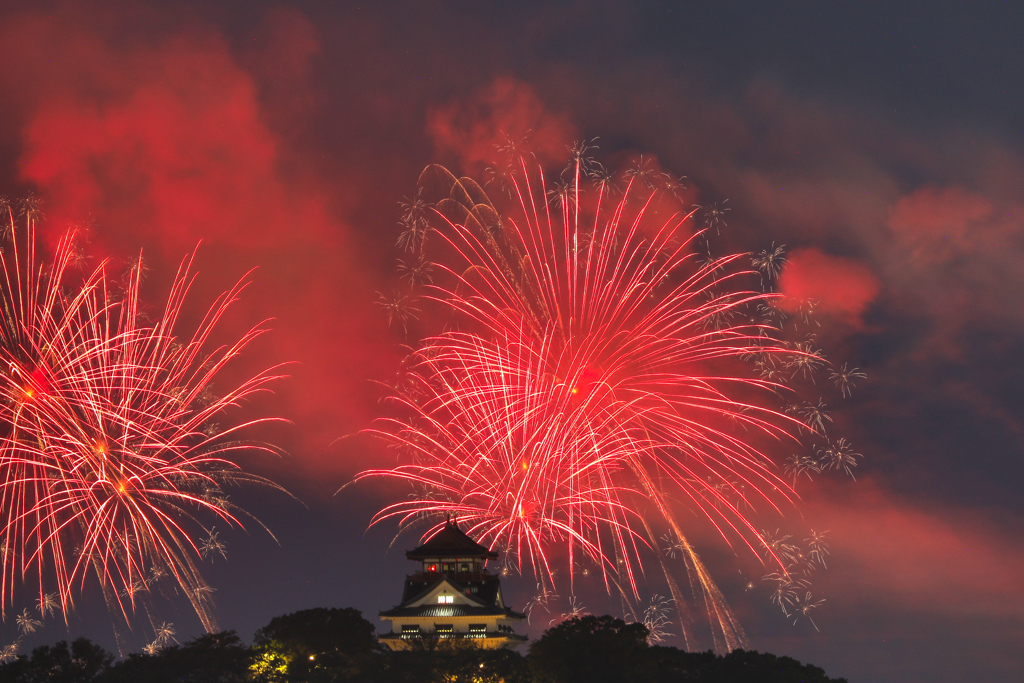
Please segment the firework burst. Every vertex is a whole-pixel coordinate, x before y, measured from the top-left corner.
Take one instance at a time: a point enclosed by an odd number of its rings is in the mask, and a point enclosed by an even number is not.
[[[241,471],[228,457],[243,451],[274,449],[238,440],[238,433],[263,419],[221,429],[212,427],[214,419],[259,391],[275,378],[273,370],[259,373],[218,397],[209,392],[214,377],[264,330],[254,327],[233,344],[215,347],[210,339],[223,315],[245,286],[242,282],[219,298],[191,336],[181,336],[176,329],[193,276],[187,259],[175,277],[162,316],[150,324],[140,312],[141,259],[133,266],[116,296],[103,263],[84,278],[73,278],[67,270],[75,252],[73,233],[64,235],[49,266],[38,265],[34,223],[28,218],[22,240],[10,215],[9,249],[0,254],[0,302],[4,312],[0,335],[0,554],[2,603],[6,607],[25,578],[34,574],[42,611],[66,610],[89,576],[97,578],[110,607],[127,616],[160,576],[173,576],[208,630],[217,630],[206,585],[195,563],[202,552],[193,538],[204,531],[202,515],[236,525],[238,512],[219,491],[226,482],[270,482]]]
[[[454,314],[448,330],[421,341],[409,374],[416,390],[393,396],[401,416],[382,420],[372,431],[402,450],[409,460],[396,468],[363,472],[358,478],[382,476],[407,480],[431,492],[384,508],[373,521],[397,516],[405,525],[454,513],[482,542],[504,548],[535,573],[542,586],[554,588],[553,548],[562,548],[572,569],[583,559],[599,567],[606,587],[635,602],[643,555],[656,555],[668,581],[684,637],[690,642],[688,604],[659,548],[656,526],[685,563],[695,597],[712,624],[716,647],[725,651],[744,644],[744,634],[688,539],[679,518],[684,509],[708,519],[730,544],[740,543],[786,574],[786,563],[750,522],[751,511],[765,508],[778,511],[792,499],[792,489],[778,474],[765,448],[805,430],[817,433],[818,421],[807,424],[775,408],[786,378],[809,377],[824,361],[817,350],[774,340],[775,327],[756,322],[777,296],[760,288],[761,273],[741,267],[745,254],[699,260],[695,240],[722,221],[698,229],[676,195],[660,186],[667,177],[643,159],[624,175],[622,196],[609,200],[610,177],[591,182],[593,162],[576,161],[551,191],[525,158],[508,178],[511,207],[500,211],[475,182],[433,165],[421,174],[419,195],[430,199],[434,209],[427,237],[435,278],[422,300]],[[777,379],[762,368],[789,369]]]

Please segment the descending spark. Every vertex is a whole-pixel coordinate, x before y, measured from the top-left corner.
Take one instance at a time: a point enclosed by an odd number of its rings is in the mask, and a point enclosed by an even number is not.
[[[677,558],[677,554],[682,554],[686,547],[681,543],[677,541],[669,534],[664,534],[661,538],[666,545],[663,547],[663,551],[666,556],[673,560]]]
[[[558,617],[553,619],[549,622],[549,626],[572,619],[579,618],[591,614],[577,597],[574,595],[570,597],[569,611],[563,613]]]
[[[396,293],[392,297],[388,297],[382,293],[378,293],[379,297],[377,303],[385,312],[387,316],[389,326],[398,323],[402,326],[403,332],[407,331],[408,323],[412,320],[418,319],[419,310],[414,304],[416,299],[408,295],[404,295]]]
[[[771,594],[771,601],[778,606],[786,617],[791,616],[791,609],[799,599],[799,592],[807,587],[806,579],[795,578],[787,572],[776,572],[763,577],[764,581],[774,582],[775,586]]]
[[[806,475],[810,480],[812,474],[818,474],[821,470],[820,463],[814,458],[805,454],[792,454],[786,461],[784,465],[784,470],[793,479],[794,487],[801,474]]]
[[[829,546],[826,538],[830,532],[828,530],[817,532],[811,528],[809,537],[805,541],[808,545],[810,559],[824,568],[827,567],[825,559],[829,554]]]
[[[648,630],[648,645],[655,645],[674,635],[666,630],[673,624],[669,616],[672,599],[668,599],[658,594],[654,594],[644,612],[643,624]]]
[[[164,622],[155,628],[156,641],[166,644],[177,641],[175,639],[176,631],[173,624],[166,622]]]
[[[26,607],[21,614],[16,617],[16,622],[20,631],[24,634],[29,634],[34,632],[43,625],[42,621],[34,618]]]
[[[141,255],[128,259],[128,267],[123,275],[124,283],[128,286],[130,286],[132,278],[136,278],[140,281],[145,281],[152,270],[143,259]]]
[[[840,470],[855,479],[853,469],[857,467],[861,454],[853,452],[850,444],[844,437],[818,451],[819,457],[819,465],[822,470]]]
[[[573,183],[569,182],[559,181],[548,191],[547,195],[550,202],[553,207],[566,211],[571,211],[576,201],[575,188]]]
[[[19,206],[18,217],[24,219],[27,223],[36,224],[43,218],[42,207],[42,200],[37,196],[32,193],[28,193],[23,199],[18,202]]]
[[[53,615],[54,613],[60,606],[57,594],[50,592],[40,596],[37,601],[37,610],[42,618]]]
[[[558,595],[554,593],[545,585],[537,584],[538,593],[527,602],[524,608],[524,612],[527,617],[527,623],[531,624],[533,612],[538,606],[539,607],[550,613],[549,605],[553,600],[557,600]]]
[[[777,248],[773,242],[770,248],[763,250],[759,253],[753,256],[751,260],[752,266],[762,273],[766,279],[771,279],[773,280],[777,278],[785,262],[785,245],[779,245]]]
[[[578,168],[581,176],[588,176],[596,170],[603,167],[594,157],[590,155],[592,150],[596,150],[600,148],[596,143],[599,138],[596,137],[588,141],[577,141],[566,147],[570,154],[568,163],[561,173],[561,177],[566,177],[573,178]]]
[[[640,155],[638,160],[625,171],[625,176],[630,183],[637,183],[648,189],[654,189],[658,181],[663,178],[662,174],[654,168],[654,163],[649,157],[645,159],[643,155]]]
[[[666,173],[664,176],[662,186],[665,192],[669,193],[678,199],[682,199],[682,192],[688,188],[688,178],[685,176],[681,176],[676,178]]]
[[[616,181],[614,173],[598,162],[596,162],[588,173],[588,177],[596,190],[606,196],[610,196],[621,193],[621,191]]]
[[[753,580],[748,578],[743,574],[742,570],[738,570],[741,576],[745,578],[744,587],[744,591],[748,592],[752,591],[756,589],[758,584],[753,581]]]
[[[766,531],[761,531],[761,538],[765,546],[765,552],[771,554],[784,560],[787,564],[797,562],[799,549],[797,545],[787,542],[793,537],[790,535],[783,535],[778,529],[774,532]]]
[[[850,368],[845,363],[839,368],[833,370],[830,374],[829,378],[841,392],[844,397],[850,397],[852,388],[855,386],[854,380],[864,379],[868,376],[858,368]]]
[[[155,639],[143,647],[144,654],[154,656],[167,647],[173,642],[176,643],[176,630],[173,624],[168,622],[164,622],[154,627],[155,635]]]
[[[721,227],[728,227],[724,215],[732,208],[724,206],[730,201],[727,199],[719,204],[717,203],[706,206],[694,205],[695,209],[703,210],[705,226],[709,229],[713,229],[718,233]]]
[[[20,639],[1,648],[0,649],[0,663],[7,663],[16,659],[21,645]]]
[[[212,557],[219,554],[223,559],[227,559],[225,544],[219,538],[219,534],[213,526],[210,531],[208,537],[201,543],[200,550],[202,558]]]
[[[787,368],[793,370],[793,379],[798,375],[813,382],[815,373],[825,365],[822,349],[813,348],[814,339],[811,337],[803,342],[795,344],[796,353],[789,357],[787,363]]]
[[[810,615],[811,611],[825,603],[824,599],[814,601],[812,597],[812,593],[808,591],[803,597],[798,597],[793,602],[792,608],[793,623],[796,624],[801,616],[807,618],[817,631],[820,631]]]
[[[826,431],[826,423],[831,423],[833,419],[826,410],[827,406],[820,398],[816,405],[806,401],[799,409],[799,412],[803,418],[805,424],[808,428],[817,433],[822,434]]]
[[[432,265],[424,259],[420,254],[415,262],[410,263],[400,260],[398,266],[399,273],[408,280],[413,287],[420,285],[429,284],[433,282],[432,269]]]
[[[796,302],[797,305],[796,318],[805,325],[810,325],[813,323],[816,327],[820,327],[821,323],[814,316],[815,310],[819,303],[816,299],[801,299]]]
[[[761,302],[756,306],[756,311],[766,327],[781,330],[788,317],[785,311],[774,301],[768,301],[766,302]]]
[[[119,595],[124,598],[134,599],[138,595],[149,591],[149,586],[144,580],[137,580],[131,585],[120,590]]]
[[[427,226],[426,213],[428,208],[422,197],[422,193],[420,191],[415,197],[405,200],[401,203],[403,214],[400,223],[404,229],[398,238],[397,245],[407,251],[417,251],[421,248],[426,237]]]

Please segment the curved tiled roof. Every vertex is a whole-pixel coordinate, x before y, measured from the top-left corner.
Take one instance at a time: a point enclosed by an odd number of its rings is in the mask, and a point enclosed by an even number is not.
[[[457,524],[450,519],[442,529],[435,534],[424,544],[406,553],[407,558],[411,560],[425,560],[431,558],[451,557],[466,558],[484,558],[494,560],[498,559],[498,554],[477,543],[458,528]]]
[[[488,575],[475,580],[466,580],[463,576],[457,575],[453,576],[447,575],[432,576],[428,579],[424,579],[422,574],[406,578],[402,599],[402,604],[406,604],[417,600],[425,595],[443,580],[447,580],[455,589],[457,593],[465,593],[474,601],[486,604],[496,604],[498,593],[500,589],[500,578]],[[467,594],[465,589],[470,586],[475,587],[475,591]]]

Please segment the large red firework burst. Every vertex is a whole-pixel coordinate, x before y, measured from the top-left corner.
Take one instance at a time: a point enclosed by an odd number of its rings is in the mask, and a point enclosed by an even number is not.
[[[762,315],[774,312],[774,294],[764,292],[757,274],[739,266],[744,254],[701,260],[695,247],[701,233],[665,178],[642,163],[622,180],[621,196],[610,198],[615,182],[580,154],[551,191],[525,160],[503,176],[510,207],[500,211],[478,184],[433,165],[422,173],[418,197],[407,204],[405,243],[421,253],[406,274],[430,281],[426,297],[447,320],[447,330],[426,338],[416,349],[394,400],[403,407],[400,416],[383,420],[373,431],[411,454],[411,460],[392,469],[367,471],[359,475],[405,478],[418,487],[412,497],[383,509],[374,520],[398,516],[406,523],[452,511],[480,537],[506,549],[536,572],[541,583],[554,583],[550,550],[562,546],[568,555],[570,579],[582,560],[599,566],[607,584],[634,596],[644,548],[652,548],[665,568],[655,535],[664,528],[686,561],[691,585],[711,620],[717,646],[727,650],[743,644],[745,636],[688,540],[679,514],[694,510],[714,524],[729,543],[739,541],[786,572],[785,564],[751,522],[752,511],[790,502],[792,490],[779,475],[766,449],[796,432],[800,423],[777,408],[786,389],[777,378],[754,367],[799,368],[819,356],[773,339],[774,328]],[[664,571],[679,609],[687,602],[670,570]],[[389,307],[389,314],[400,317],[402,297]],[[403,322],[421,311],[405,308]]]
[[[71,232],[60,241],[51,264],[44,267],[36,259],[33,221],[29,216],[22,236],[8,208],[7,249],[0,253],[2,322],[0,331],[0,592],[5,607],[22,581],[35,576],[41,601],[54,589],[65,611],[90,576],[98,579],[109,606],[127,615],[149,593],[174,586],[184,592],[208,631],[216,630],[209,587],[196,567],[203,541],[200,533],[216,539],[208,520],[237,523],[237,512],[221,489],[224,483],[243,480],[270,483],[243,472],[228,458],[234,451],[269,448],[238,440],[236,435],[254,422],[221,429],[215,421],[225,412],[276,379],[272,370],[259,373],[228,392],[213,396],[209,386],[221,370],[264,330],[257,326],[229,345],[214,346],[211,338],[223,314],[245,285],[241,283],[216,300],[193,334],[182,336],[175,328],[193,278],[187,259],[177,273],[162,314],[151,323],[139,308],[140,260],[118,285],[108,279],[104,263],[82,278],[72,273],[76,252]]]

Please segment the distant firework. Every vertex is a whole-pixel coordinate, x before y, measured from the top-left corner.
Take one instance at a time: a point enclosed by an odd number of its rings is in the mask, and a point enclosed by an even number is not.
[[[237,440],[242,431],[262,420],[222,428],[217,422],[228,407],[237,405],[276,379],[272,370],[260,373],[217,396],[211,392],[212,381],[263,329],[256,326],[232,344],[215,346],[210,339],[222,316],[244,287],[242,282],[217,300],[192,335],[180,336],[176,327],[194,277],[187,259],[175,277],[163,313],[151,323],[140,310],[141,259],[118,284],[108,279],[105,263],[83,276],[71,272],[77,258],[73,233],[62,237],[51,264],[38,261],[33,216],[25,216],[25,229],[16,229],[13,211],[8,206],[0,288],[3,321],[0,330],[0,558],[2,600],[5,609],[28,576],[43,602],[66,611],[91,576],[98,580],[109,607],[128,616],[141,599],[176,587],[186,595],[208,631],[216,631],[210,589],[197,567],[204,538],[216,540],[216,533],[202,518],[236,524],[238,512],[220,487],[227,482],[271,483],[243,472],[227,457],[237,452],[270,448]]]
[[[797,560],[781,556],[751,519],[757,510],[791,503],[792,491],[767,453],[803,434],[823,438],[829,418],[823,401],[796,403],[790,384],[813,378],[825,362],[811,334],[796,342],[784,342],[778,333],[786,316],[768,285],[786,260],[783,245],[757,255],[699,256],[708,230],[720,231],[727,208],[685,207],[679,198],[683,184],[643,159],[619,178],[588,157],[586,145],[575,145],[571,164],[551,187],[523,156],[490,173],[512,207],[500,211],[478,184],[433,165],[422,172],[416,197],[404,202],[400,246],[414,255],[399,267],[411,288],[384,298],[389,320],[400,321],[405,332],[430,303],[446,329],[422,340],[408,359],[392,400],[400,409],[372,430],[406,454],[407,462],[392,469],[363,471],[358,478],[385,477],[412,481],[414,494],[380,511],[373,522],[397,516],[404,525],[453,513],[481,540],[501,548],[536,573],[542,594],[550,594],[558,573],[551,551],[561,547],[568,558],[570,583],[581,565],[598,566],[607,588],[637,603],[637,576],[653,553],[665,574],[686,640],[693,643],[686,600],[658,543],[657,530],[663,530],[672,556],[684,559],[694,596],[711,622],[716,647],[725,651],[744,644],[745,636],[683,530],[681,512],[694,510],[710,521],[730,544],[737,539],[794,586],[807,587],[810,564],[796,580]],[[827,469],[822,457],[800,456],[804,475]],[[800,302],[801,318],[790,329],[809,324],[814,302]],[[780,604],[788,617],[798,605],[787,596]]]

